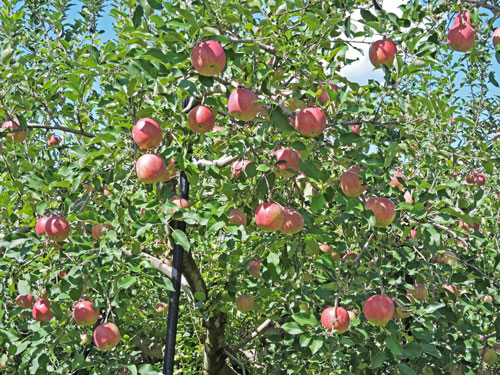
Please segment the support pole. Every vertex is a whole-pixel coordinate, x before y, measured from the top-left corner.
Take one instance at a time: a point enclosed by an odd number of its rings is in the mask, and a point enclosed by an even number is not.
[[[174,252],[172,270],[172,280],[174,291],[170,292],[166,338],[166,344],[163,373],[166,375],[174,375],[174,366],[175,348],[178,319],[179,305],[181,287],[182,267],[183,254],[184,250],[177,242],[174,246]],[[181,171],[179,180],[180,194],[181,198],[188,199],[189,195],[189,184],[185,172]],[[177,221],[173,224],[175,228],[185,232],[186,228],[186,223],[183,221]]]

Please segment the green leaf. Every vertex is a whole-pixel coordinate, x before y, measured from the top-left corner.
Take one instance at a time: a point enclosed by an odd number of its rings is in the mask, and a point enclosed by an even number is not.
[[[499,340],[500,340],[500,316],[496,318],[494,324],[496,332],[496,339]]]
[[[318,193],[318,194],[313,196],[311,202],[311,211],[315,213],[317,213],[321,211],[323,209],[326,204],[326,200],[323,194],[322,193]]]
[[[304,332],[298,324],[294,322],[290,322],[283,324],[281,328],[286,332],[292,335],[296,335],[301,334]]]
[[[25,280],[21,279],[20,281],[19,279],[17,286],[19,294],[24,295],[31,293],[31,291],[29,283]]]
[[[396,356],[402,356],[403,354],[400,343],[392,336],[390,336],[386,338],[386,345],[389,350]]]
[[[418,374],[414,370],[404,363],[400,363],[399,366],[399,368],[402,374],[409,375],[414,375]]]
[[[294,321],[301,325],[307,325],[316,326],[318,325],[318,321],[314,314],[304,312],[300,312],[293,315],[292,317]]]
[[[300,169],[306,176],[314,179],[315,180],[320,181],[320,172],[319,170],[313,162],[308,160],[304,161],[300,160]]]
[[[135,10],[133,14],[132,21],[135,28],[137,28],[141,23],[142,18],[144,11],[143,12],[143,7],[140,5],[138,5]]]
[[[172,236],[174,240],[177,244],[181,245],[185,251],[189,251],[190,249],[190,243],[186,235],[183,231],[177,229],[172,232]]]
[[[403,353],[405,357],[412,359],[417,358],[422,355],[423,351],[422,352],[422,347],[416,342],[410,342],[410,343],[404,346],[403,349]]]
[[[294,131],[293,127],[289,124],[289,120],[287,116],[283,113],[280,107],[275,107],[270,113],[270,119],[273,125],[277,128],[284,131]]]
[[[128,275],[123,277],[118,280],[117,285],[118,289],[126,289],[130,287],[137,282],[137,278],[133,276]]]
[[[313,338],[309,346],[310,349],[312,353],[313,354],[317,353],[323,345],[324,341],[323,338],[320,338],[316,337],[314,338]]]
[[[369,367],[370,369],[374,369],[378,368],[382,366],[385,360],[386,356],[384,351],[378,351],[371,359],[371,363]]]
[[[422,344],[422,350],[426,353],[430,354],[437,358],[441,358],[442,356],[441,352],[437,349],[435,345],[429,344]]]

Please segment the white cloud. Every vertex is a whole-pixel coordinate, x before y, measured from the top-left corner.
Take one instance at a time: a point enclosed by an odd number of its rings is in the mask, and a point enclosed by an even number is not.
[[[349,49],[346,55],[347,59],[359,59],[354,63],[345,67],[340,70],[340,74],[349,80],[364,85],[368,83],[368,80],[372,79],[380,81],[383,81],[383,69],[374,69],[369,60],[368,51],[370,44],[357,44],[356,46],[362,48],[363,54],[352,48]],[[399,16],[402,14],[401,10],[397,8],[404,3],[404,0],[385,0],[383,3],[383,7],[386,11],[394,13]],[[362,29],[363,25],[358,22],[360,19],[360,11],[353,12],[352,22],[357,28]],[[373,38],[358,38],[353,40],[371,42],[380,39],[380,35]]]

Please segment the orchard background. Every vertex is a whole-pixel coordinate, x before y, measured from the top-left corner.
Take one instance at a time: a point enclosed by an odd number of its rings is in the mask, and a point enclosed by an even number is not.
[[[15,374],[161,374],[168,294],[172,289],[170,260],[174,241],[184,246],[182,293],[177,340],[176,366],[178,374],[500,374],[500,361],[494,361],[500,346],[500,296],[499,195],[500,55],[491,42],[500,9],[494,1],[407,1],[393,14],[381,0],[303,1],[298,0],[252,1],[83,1],[79,17],[68,17],[74,6],[67,0],[49,1],[3,1],[0,13],[0,118],[9,125],[1,129],[0,188],[0,373]],[[386,37],[398,46],[395,60],[378,68],[380,78],[361,85],[339,73],[355,63],[350,54]],[[266,232],[256,225],[254,216],[260,204],[268,202],[298,210],[305,224],[294,233]],[[190,57],[195,45],[206,40],[218,41],[227,59],[222,73],[206,77],[194,69]],[[260,112],[252,121],[240,121],[229,114],[228,99],[237,86],[257,94]],[[138,180],[135,160],[148,152],[162,157],[172,174],[151,185]],[[471,26],[463,26],[476,37],[467,52],[452,51],[446,39],[460,10],[470,10]],[[139,148],[132,138],[132,127],[142,118],[155,119],[162,131],[161,143],[151,151]],[[396,307],[394,317],[381,326],[369,323],[362,309],[372,295],[387,295]],[[303,108],[322,109],[327,127],[316,137],[305,137],[291,126]],[[34,231],[38,218],[57,215],[66,218],[70,226],[69,237],[57,243]],[[199,104],[210,108],[216,116],[214,129],[203,134],[191,131],[187,115]],[[396,219],[382,229],[366,203],[371,197],[384,197],[395,203]],[[117,325],[121,341],[111,350],[100,350],[91,339],[95,328],[107,322]],[[344,333],[321,326],[322,311],[331,306],[349,310],[348,328]],[[73,306],[86,299],[101,311],[95,323],[85,327],[75,322]],[[340,187],[341,175],[355,167],[365,189],[349,198]],[[184,171],[190,184],[189,207],[177,210],[172,198],[179,195],[178,172]],[[301,154],[287,170],[274,154],[282,148],[293,148]],[[31,305],[42,298],[50,301],[49,321],[41,321]],[[105,39],[99,23],[103,16],[113,20],[114,37]],[[229,210],[240,209],[249,225],[234,225]],[[243,160],[251,161],[239,175],[230,165]],[[188,231],[179,231],[173,219],[183,219]],[[366,59],[361,71],[375,69]]]

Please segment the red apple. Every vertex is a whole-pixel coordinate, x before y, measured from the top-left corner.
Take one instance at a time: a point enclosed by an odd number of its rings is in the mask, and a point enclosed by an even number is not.
[[[302,136],[307,137],[315,137],[323,133],[325,129],[326,125],[326,117],[322,109],[313,107],[311,108],[306,108],[300,111],[297,115],[295,121],[295,128]]]
[[[397,46],[392,40],[384,39],[372,43],[369,49],[369,58],[371,62],[375,68],[380,68],[381,65],[388,65],[392,64],[397,54]]]
[[[37,301],[34,303],[32,311],[33,318],[37,321],[48,321],[52,319],[53,315],[50,310],[50,304],[49,300],[45,299],[41,299]]]
[[[155,120],[148,118],[142,118],[136,122],[132,130],[132,134],[134,142],[142,149],[153,149],[157,147],[161,143],[162,139],[162,133],[161,129],[159,125]]]
[[[357,125],[350,125],[350,127],[351,131],[359,135],[360,135],[360,126],[356,124]]]
[[[366,319],[371,323],[375,325],[385,325],[393,317],[394,313],[394,304],[391,298],[387,296],[379,295],[372,295],[366,302],[363,309]]]
[[[50,240],[57,242],[64,241],[68,237],[70,230],[70,225],[66,219],[62,217],[58,216],[51,216],[46,222],[45,231]]]
[[[34,303],[34,299],[31,293],[26,295],[18,295],[16,298],[16,305],[23,308],[27,309],[32,307]]]
[[[173,197],[169,199],[169,201],[174,203],[177,207],[177,209],[169,209],[168,212],[172,214],[173,214],[179,210],[180,209],[187,209],[191,208],[190,204],[187,199],[177,197]],[[182,218],[177,220],[181,220],[182,222]]]
[[[60,271],[58,274],[58,276],[60,279],[67,275],[68,273],[65,271]]]
[[[100,349],[104,351],[110,350],[118,345],[120,338],[120,333],[118,328],[114,323],[108,322],[98,326],[94,331],[93,335],[96,346]]]
[[[261,265],[263,261],[261,260],[254,260],[250,262],[249,267],[249,271],[251,275],[257,278],[259,278],[261,277],[260,272]]]
[[[403,190],[403,186],[400,181],[406,182],[407,178],[402,173],[398,171],[394,171],[393,173],[393,177],[389,184],[391,186],[397,187],[398,189]]]
[[[304,225],[304,219],[297,209],[291,208],[284,208],[282,209],[284,216],[284,220],[282,225],[280,229],[281,232],[287,234],[294,234],[299,233],[302,229]]]
[[[412,289],[408,289],[407,291],[409,295],[419,301],[424,301],[428,296],[428,291],[426,286],[422,284],[414,284]]]
[[[47,220],[48,222],[49,217],[44,216],[40,218],[39,218],[36,223],[35,230],[38,235],[42,235],[46,234],[45,228],[46,224]]]
[[[18,131],[14,131],[11,133],[7,133],[5,138],[16,143],[18,143],[22,142],[27,138],[28,132],[29,131],[25,131],[19,130]],[[15,130],[19,128],[21,128],[17,119],[13,120],[15,121],[8,121],[4,123],[3,122],[2,128]]]
[[[237,119],[243,121],[250,121],[254,119],[261,110],[261,106],[258,102],[258,97],[251,91],[247,89],[243,88],[238,88],[233,90],[228,99],[228,110],[231,115]]]
[[[489,303],[493,302],[493,297],[489,295],[487,295],[483,297],[482,301],[486,303],[488,303],[489,301]]]
[[[139,180],[147,184],[160,182],[163,181],[167,178],[168,171],[163,158],[157,155],[153,154],[143,154],[136,162],[136,172]]]
[[[94,325],[98,321],[99,317],[99,309],[93,307],[93,301],[82,301],[77,303],[73,310],[73,317],[76,323],[83,326],[89,326]]]
[[[451,49],[461,52],[466,52],[473,48],[475,41],[475,32],[473,28],[463,19],[464,17],[462,16],[463,12],[460,12],[455,19],[455,23],[453,27],[449,30],[447,38],[447,42]]]
[[[474,177],[474,183],[478,185],[479,186],[483,186],[485,183],[485,176],[482,174],[476,174]]]
[[[417,230],[411,229],[410,232],[410,238],[413,240],[415,240],[415,237],[417,233]]]
[[[103,226],[102,224],[98,224],[96,225],[92,224],[92,236],[94,240],[99,241],[101,236],[102,228],[103,230]]]
[[[245,215],[241,210],[235,209],[230,209],[229,218],[229,224],[234,225],[243,225],[245,228],[247,225],[247,219]]]
[[[285,217],[284,213],[282,209],[278,204],[272,203],[262,203],[257,209],[255,213],[255,221],[257,226],[261,229],[266,232],[272,232],[280,230],[283,224]]]
[[[247,312],[252,310],[254,306],[254,299],[252,296],[246,295],[241,295],[237,298],[236,303],[236,307],[239,311],[243,312]]]
[[[191,61],[194,68],[196,70],[203,76],[213,76],[222,72],[226,63],[226,56],[224,50],[217,41],[208,40],[200,43],[194,47],[191,53]]]
[[[245,172],[246,167],[252,162],[249,160],[243,160],[241,161],[236,161],[232,163],[232,177],[234,178],[238,178],[242,172]]]
[[[340,307],[335,308],[333,307],[328,307],[323,310],[321,317],[321,324],[329,330],[335,329],[335,333],[341,334],[347,331],[349,327],[350,322],[350,318],[348,312],[344,308]]]
[[[474,175],[472,172],[470,173],[466,176],[465,180],[467,184],[471,184],[474,183],[475,172]]]
[[[334,260],[339,260],[340,258],[340,257],[339,253],[333,251],[332,247],[329,245],[325,243],[319,244],[319,246],[321,251],[330,255],[333,259]]]
[[[198,105],[191,110],[188,117],[189,126],[191,130],[195,133],[205,133],[210,131],[213,129],[215,122],[215,113],[209,107],[202,105]]]
[[[58,137],[53,135],[52,135],[48,141],[47,142],[48,146],[55,146],[59,145],[60,141]]]
[[[279,176],[287,178],[295,176],[296,175],[286,170],[289,169],[294,170],[300,173],[300,154],[295,150],[291,148],[283,148],[274,152],[274,156],[279,164],[276,172]]]
[[[360,168],[356,167],[344,172],[340,180],[340,186],[342,190],[345,195],[352,198],[360,196],[368,187],[367,185],[364,185],[363,186],[358,174],[361,170]]]
[[[493,36],[493,44],[495,48],[500,42],[500,28],[498,28],[494,31]]]
[[[330,99],[327,90],[323,87],[321,87],[321,95],[319,99],[321,103],[321,104],[325,105],[329,100]],[[331,89],[338,92],[339,87],[335,84],[331,84],[329,85],[330,89]]]
[[[376,222],[375,227],[379,228],[383,228],[391,224],[396,216],[395,205],[392,201],[386,198],[380,197],[375,197],[369,199],[366,203],[365,208],[372,211],[375,217]]]
[[[458,259],[455,253],[454,253],[450,251],[444,251],[444,253],[440,254],[436,254],[435,261],[435,262],[439,262],[447,264],[451,266],[452,266],[456,263]]]

